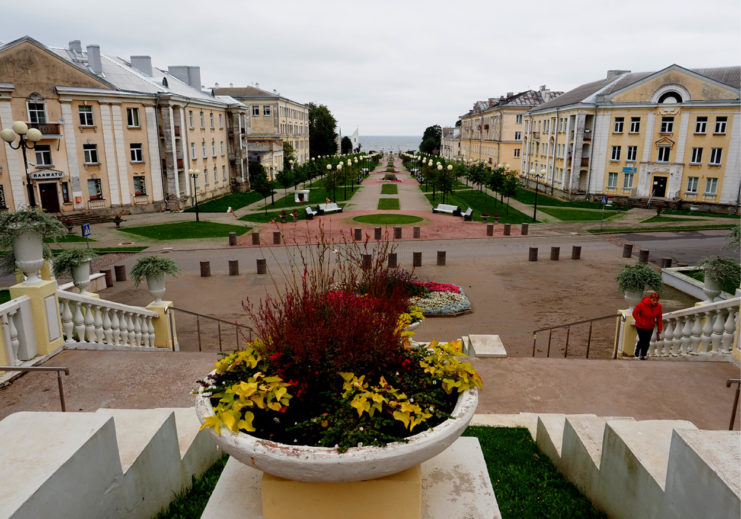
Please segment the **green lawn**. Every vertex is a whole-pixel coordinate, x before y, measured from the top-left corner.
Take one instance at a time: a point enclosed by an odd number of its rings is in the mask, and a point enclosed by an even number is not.
[[[10,297],[9,290],[0,290],[0,304],[10,301]]]
[[[541,188],[538,192],[538,204],[546,206],[569,207],[578,208],[601,209],[603,205],[599,202],[577,201],[566,201],[551,197],[545,194]],[[520,202],[532,205],[535,199],[535,191],[518,187],[516,192],[514,198]],[[614,206],[613,210],[626,210],[631,209],[628,207],[618,208]]]
[[[223,213],[227,211],[229,207],[236,210],[263,199],[263,196],[254,191],[244,193],[240,192],[228,194],[222,197],[204,202],[198,204],[199,212],[204,212]],[[194,212],[196,208],[190,207],[185,212]]]
[[[353,221],[366,224],[387,225],[406,225],[420,222],[424,220],[423,218],[411,215],[397,214],[373,214],[369,215],[364,215],[353,218]]]
[[[75,234],[65,234],[56,239],[45,238],[44,241],[46,243],[70,243],[85,242],[86,240],[85,238],[79,235]],[[87,238],[91,243],[97,240],[91,238]]]
[[[251,227],[239,225],[230,225],[203,221],[199,222],[191,221],[157,225],[134,227],[128,227],[119,231],[131,234],[154,240],[162,241],[186,239],[213,238],[222,237],[226,238],[230,232],[236,232],[238,236],[246,233]]]
[[[381,188],[381,194],[384,195],[397,195],[398,193],[398,186],[396,185],[382,185]]]
[[[602,219],[602,211],[566,208],[541,207],[537,210],[564,221],[598,221]],[[604,216],[605,220],[619,213],[617,211],[609,210],[604,210]]]
[[[662,214],[673,215],[705,216],[712,217],[721,217],[726,218],[741,219],[741,215],[706,212],[699,211],[679,210],[665,209],[661,211]]]
[[[659,231],[671,232],[691,230],[704,230],[727,229],[732,229],[737,225],[730,223],[728,224],[710,224],[686,225],[666,227],[667,226],[628,227],[622,228],[617,227],[600,229],[590,229],[587,231],[594,234],[607,233],[622,233],[645,232],[655,232]]]
[[[488,212],[490,216],[490,220],[496,214],[500,215],[499,223],[510,223],[517,224],[532,221],[531,217],[524,214],[511,207],[508,208],[506,204],[502,204],[496,199],[482,191],[474,190],[463,190],[459,191],[455,191],[452,195],[448,194],[445,198],[445,204],[458,205],[464,211],[469,207],[473,208],[473,214],[472,216],[474,221],[482,221],[481,212]],[[442,196],[438,193],[435,200],[433,202],[431,193],[424,194],[432,204],[434,206],[442,202]]]
[[[267,213],[261,212],[250,213],[239,218],[242,221],[262,223],[275,221],[280,223],[280,217],[281,211],[268,211]],[[297,214],[296,221],[305,220],[306,218],[306,212],[304,207],[296,208]],[[286,222],[293,222],[294,220],[291,214],[292,210],[286,210]],[[346,204],[338,204],[343,206]]]
[[[378,203],[377,210],[400,210],[400,203],[398,198],[379,198]]]
[[[705,221],[704,219],[690,218],[673,217],[665,216],[655,216],[648,219],[642,221],[641,223],[649,223],[668,222],[691,221]]]
[[[342,186],[336,187],[336,199],[335,201],[334,191],[328,191],[322,187],[312,187],[310,191],[308,204],[313,205],[325,203],[327,198],[332,201],[339,202],[348,200],[353,196],[354,192],[358,190],[360,186],[356,183],[354,188],[349,184],[346,189]],[[292,207],[305,207],[306,204],[295,203],[294,192],[290,189],[284,197],[281,190],[276,192],[275,198],[276,198],[275,204],[268,203],[268,209],[274,209]],[[347,194],[347,200],[345,197],[345,191]]]

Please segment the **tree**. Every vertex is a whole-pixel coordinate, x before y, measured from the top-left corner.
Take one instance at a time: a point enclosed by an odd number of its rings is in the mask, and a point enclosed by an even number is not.
[[[289,142],[285,141],[283,143],[283,169],[291,169],[291,161],[295,161],[294,150],[292,145]]]
[[[518,177],[513,174],[506,174],[503,181],[502,186],[502,194],[507,197],[507,215],[509,210],[509,200],[511,196],[514,196],[520,184]]]
[[[433,154],[438,154],[441,147],[442,128],[438,125],[434,125],[427,128],[426,129],[423,135],[419,150],[424,153]]]
[[[272,182],[268,178],[265,170],[262,164],[256,161],[250,161],[248,167],[251,188],[264,197],[266,197],[273,194],[273,189]],[[265,205],[265,210],[267,213],[267,202]]]
[[[291,169],[283,169],[276,174],[276,180],[280,186],[284,188],[284,195],[286,194],[286,190],[288,186],[292,185],[293,181],[293,175]]]
[[[309,119],[309,143],[311,156],[314,157],[321,155],[332,155],[337,153],[336,137],[337,135],[335,131],[336,125],[336,121],[329,110],[325,105],[317,105],[313,103],[308,103]]]
[[[344,156],[344,154],[348,154],[352,152],[352,142],[350,138],[346,136],[344,136],[341,141],[341,152]]]
[[[445,203],[446,198],[446,194],[452,194],[455,183],[456,177],[453,169],[449,170],[445,166],[444,169],[438,172],[437,177],[437,185],[439,189],[443,196],[443,203]]]

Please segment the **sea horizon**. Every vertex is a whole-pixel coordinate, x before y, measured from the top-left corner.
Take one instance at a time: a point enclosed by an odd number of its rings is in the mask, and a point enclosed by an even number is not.
[[[361,147],[361,151],[390,151],[395,152],[402,151],[417,150],[422,140],[422,136],[400,136],[368,135],[360,135],[359,140]]]

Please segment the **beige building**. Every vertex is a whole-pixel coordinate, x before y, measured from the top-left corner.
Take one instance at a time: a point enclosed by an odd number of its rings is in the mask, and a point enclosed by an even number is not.
[[[441,148],[440,155],[444,158],[453,160],[462,158],[461,155],[461,141],[460,137],[461,133],[459,127],[442,127],[441,144]]]
[[[548,103],[536,107],[526,114],[524,152],[521,165],[524,178],[540,175],[540,180],[555,194],[586,197],[608,195],[629,203],[645,205],[653,200],[708,209],[734,209],[738,206],[741,183],[741,148],[740,107],[741,67],[688,70],[675,64],[657,72],[608,71],[605,78],[581,86]]]
[[[304,105],[286,98],[275,92],[269,92],[254,86],[226,88],[215,86],[212,91],[218,95],[227,95],[249,106],[249,115],[247,123],[247,134],[250,159],[261,162],[271,177],[283,169],[283,142],[287,142],[292,146],[296,164],[304,164],[309,158],[309,125],[308,108]]]
[[[9,128],[18,119],[41,130],[43,138],[28,155],[28,178],[33,186],[36,203],[50,213],[77,214],[151,211],[186,206],[192,203],[195,188],[201,201],[228,192],[233,184],[246,184],[247,178],[245,123],[248,108],[232,98],[215,98],[200,90],[200,71],[198,67],[170,67],[167,72],[153,67],[149,56],[132,56],[130,61],[103,55],[98,45],[88,45],[84,51],[79,41],[72,41],[67,48],[48,47],[28,37],[0,46],[0,127]],[[8,209],[29,205],[22,154],[3,143],[0,153],[0,200]],[[188,173],[190,168],[201,172],[195,180]]]
[[[523,121],[524,114],[533,107],[556,98],[562,92],[553,92],[543,86],[537,91],[529,90],[515,94],[511,92],[497,99],[491,98],[489,100],[476,102],[469,113],[460,117],[461,122],[460,141],[460,157],[466,162],[483,162],[493,167],[498,164],[510,164],[510,169],[519,171],[520,159],[522,155]]]

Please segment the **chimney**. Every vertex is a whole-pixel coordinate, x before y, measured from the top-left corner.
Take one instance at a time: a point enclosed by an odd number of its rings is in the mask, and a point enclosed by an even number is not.
[[[186,83],[193,88],[201,92],[201,87],[200,66],[168,66],[168,72],[180,80]]]
[[[547,89],[546,85],[542,85],[539,87],[539,91],[542,92],[548,91],[547,90]]]
[[[630,73],[630,70],[608,70],[607,73],[607,79],[613,79],[620,75],[628,73]]]
[[[75,53],[80,54],[82,53],[81,42],[80,40],[73,40],[69,42],[69,50]]]
[[[151,56],[130,56],[131,67],[146,75],[147,76],[151,77],[153,72],[151,60]]]
[[[507,93],[506,97],[509,98],[513,96],[513,92],[507,92]]]
[[[99,45],[87,45],[88,68],[94,73],[98,75],[102,74],[102,65]]]

